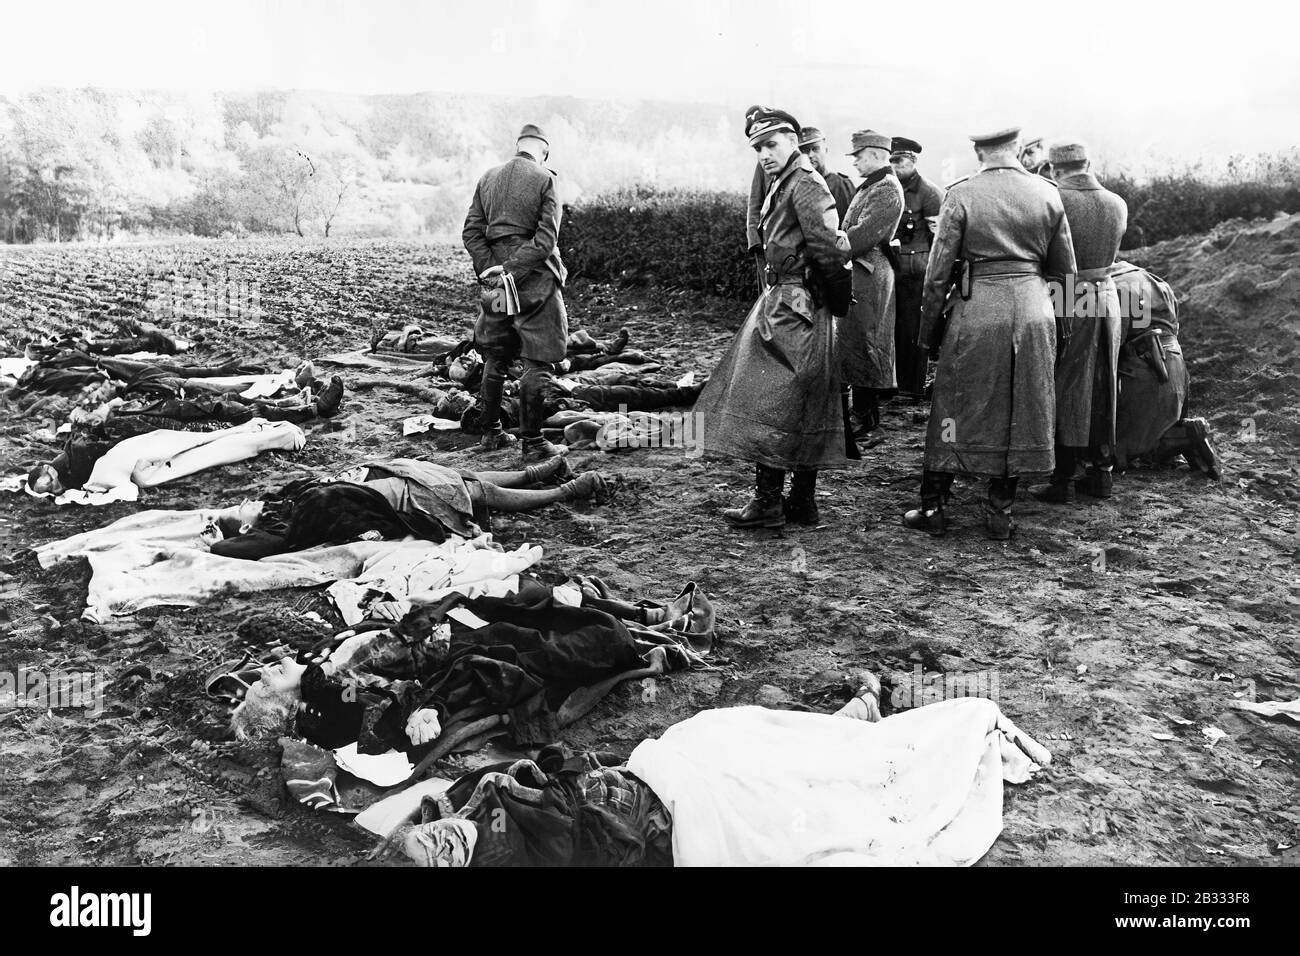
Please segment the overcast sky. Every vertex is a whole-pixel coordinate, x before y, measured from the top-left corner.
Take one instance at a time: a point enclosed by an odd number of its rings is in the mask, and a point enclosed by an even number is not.
[[[1074,13],[1063,3],[926,0],[861,3],[754,0],[495,0],[473,3],[443,0],[223,0],[217,3],[180,3],[170,0],[65,0],[56,4],[6,4],[0,93],[50,85],[195,90],[314,89],[361,93],[435,91],[652,98],[724,104],[738,113],[755,101],[785,106],[801,117],[825,109],[862,115],[862,125],[952,129],[954,139],[992,124],[1075,133],[1130,152],[1270,152],[1300,144],[1300,61],[1295,44],[1297,16],[1289,5],[1248,0],[1176,4],[1137,0],[1080,3]]]

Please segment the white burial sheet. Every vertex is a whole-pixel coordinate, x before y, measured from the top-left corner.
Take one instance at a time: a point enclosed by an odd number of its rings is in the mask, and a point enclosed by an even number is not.
[[[631,754],[627,767],[652,788],[673,816],[674,865],[971,865],[987,852],[1002,829],[1003,782],[1024,782],[1038,767],[1001,728],[1010,728],[1044,764],[1051,755],[1015,730],[992,700],[963,697],[909,710],[872,723],[839,715],[772,710],[751,706],[704,711],[668,729],[660,738],[642,742]]]

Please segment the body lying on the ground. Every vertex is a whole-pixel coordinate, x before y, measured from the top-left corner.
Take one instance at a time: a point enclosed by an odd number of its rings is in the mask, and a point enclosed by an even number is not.
[[[302,478],[262,497],[253,512],[244,511],[238,526],[222,528],[226,536],[211,547],[214,554],[251,560],[328,543],[340,543],[369,536],[385,540],[399,539],[409,535],[438,542],[453,534],[472,539],[491,527],[491,511],[522,512],[559,502],[599,497],[612,487],[613,477],[600,472],[587,472],[575,478],[563,458],[557,458],[514,472],[472,472],[418,459],[397,458],[363,463],[326,479]],[[540,487],[556,481],[564,482],[556,487]]]
[[[627,760],[599,751],[572,754],[559,745],[544,748],[533,758],[495,764],[464,775],[449,786],[430,781],[388,798],[358,817],[358,823],[385,837],[380,850],[399,847],[419,864],[429,866],[594,865],[969,865],[988,852],[1002,828],[1002,783],[1021,783],[1050,761],[1052,755],[1013,725],[990,699],[956,698],[880,718],[877,706],[853,707],[878,695],[878,683],[835,715],[739,707],[704,711],[638,745]]]

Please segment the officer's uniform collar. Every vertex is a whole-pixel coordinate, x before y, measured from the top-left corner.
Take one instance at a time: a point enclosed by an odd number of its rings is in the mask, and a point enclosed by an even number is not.
[[[1062,178],[1058,183],[1062,188],[1066,187],[1077,190],[1100,190],[1104,188],[1091,171],[1085,171]]]
[[[981,172],[994,169],[1005,168],[1010,168],[1029,174],[1015,157],[1003,160],[999,159],[984,162],[981,167]]]

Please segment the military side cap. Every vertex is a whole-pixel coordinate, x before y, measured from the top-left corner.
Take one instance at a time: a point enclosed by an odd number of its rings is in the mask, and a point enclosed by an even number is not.
[[[852,156],[867,148],[875,148],[890,151],[892,142],[890,137],[872,130],[868,129],[858,131],[852,134],[851,143],[851,151],[845,155]]]
[[[525,124],[521,129],[517,137],[517,141],[525,138],[535,138],[540,140],[549,146],[549,141],[541,129],[537,126],[533,124]]]
[[[825,141],[825,137],[821,130],[815,127],[805,127],[800,130],[798,146],[802,147],[809,146],[819,142]]]
[[[745,114],[745,133],[752,145],[761,138],[772,133],[783,131],[798,134],[801,127],[797,120],[788,112],[759,105],[749,107]]]
[[[1006,144],[1015,140],[1020,134],[1020,127],[1011,127],[982,134],[975,134],[968,136],[975,146],[987,148]]]
[[[1021,151],[1022,153],[1031,149],[1037,146],[1041,146],[1043,142],[1044,137],[1036,137],[1022,142],[1021,147]]]
[[[1049,152],[1049,163],[1056,164],[1082,162],[1088,160],[1087,149],[1084,144],[1075,142],[1064,142],[1051,145]]]
[[[922,146],[917,142],[909,138],[895,136],[891,142],[891,153],[895,155],[902,154],[916,156],[922,152]]]

